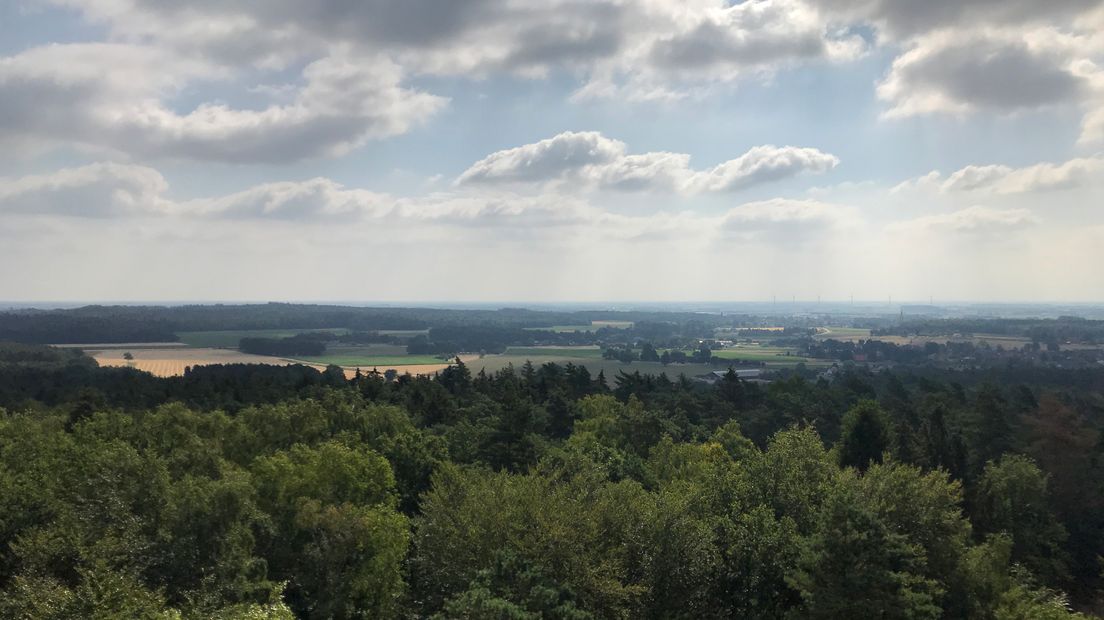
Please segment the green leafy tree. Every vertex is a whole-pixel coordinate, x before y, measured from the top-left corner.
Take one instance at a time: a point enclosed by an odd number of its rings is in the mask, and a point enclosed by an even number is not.
[[[817,516],[839,472],[815,431],[809,428],[781,431],[772,438],[766,451],[748,465],[754,496],[754,503],[771,507],[778,518],[787,517],[793,520],[802,536],[808,534],[816,527]]]
[[[295,446],[290,450],[259,459],[253,466],[261,505],[273,518],[274,532],[261,546],[274,578],[287,581],[287,599],[297,613],[314,618],[371,616],[380,617],[393,613],[403,588],[400,566],[408,545],[407,520],[395,511],[394,479],[389,463],[371,450],[329,442],[315,447]]]
[[[778,518],[770,508],[761,505],[722,520],[718,524],[718,543],[721,555],[718,568],[711,581],[710,601],[717,617],[762,618],[783,618],[801,606],[800,594],[786,578],[796,571],[802,548],[796,525],[789,516]]]
[[[845,475],[832,491],[819,517],[816,530],[811,537],[791,578],[791,583],[799,592],[804,604],[802,616],[812,618],[874,618],[933,619],[940,617],[941,609],[935,602],[940,592],[935,581],[923,577],[924,559],[922,550],[909,542],[907,537],[890,529],[864,497],[859,480],[852,475]]]
[[[1062,547],[1067,532],[1056,519],[1048,504],[1047,477],[1030,458],[1018,455],[1007,455],[999,461],[987,465],[978,483],[975,513],[975,522],[980,532],[987,534],[1005,533],[1012,539],[1012,561],[1021,563],[1049,584],[1060,584],[1068,579],[1067,557]]]
[[[547,576],[511,551],[507,550],[497,554],[492,567],[480,571],[465,591],[447,601],[442,612],[435,615],[434,620],[482,620],[490,618],[508,620],[592,620],[595,616],[578,608],[575,595],[568,589],[550,580]]]
[[[854,468],[864,472],[871,463],[880,463],[885,452],[890,447],[890,423],[887,415],[874,401],[864,400],[852,408],[844,415],[839,446],[839,461],[841,466]]]

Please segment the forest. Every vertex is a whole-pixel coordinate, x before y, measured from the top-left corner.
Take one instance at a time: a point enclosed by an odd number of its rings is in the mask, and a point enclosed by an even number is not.
[[[278,356],[315,356],[322,355],[326,349],[326,342],[313,333],[307,333],[285,338],[248,337],[240,339],[239,348],[242,352],[261,355]]]
[[[0,617],[11,618],[768,618],[1077,618],[1101,613],[1104,487],[1101,469],[1102,372],[1090,369],[993,369],[963,372],[927,367],[879,371],[848,364],[829,376],[796,369],[765,383],[743,381],[731,372],[712,385],[664,374],[592,375],[584,366],[548,364],[474,374],[460,361],[435,376],[386,378],[370,371],[348,379],[339,368],[232,365],[196,367],[180,377],[158,378],[129,368],[99,368],[71,350],[5,344],[0,365]]]
[[[275,303],[236,305],[132,306],[89,305],[76,308],[0,310],[0,342],[48,343],[169,342],[177,340],[176,332],[189,331],[346,328],[353,331],[422,330],[432,327],[467,326],[513,328],[547,328],[559,325],[589,324],[594,320],[651,321],[656,324],[688,321],[707,334],[703,320],[720,324],[720,318],[690,312],[610,311],[563,311],[504,308],[486,310],[347,306]],[[444,339],[471,337],[446,330],[440,336]]]

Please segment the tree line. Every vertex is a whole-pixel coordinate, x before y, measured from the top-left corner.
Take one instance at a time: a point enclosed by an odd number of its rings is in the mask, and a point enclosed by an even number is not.
[[[796,370],[766,385],[746,383],[731,373],[712,386],[664,374],[592,375],[584,366],[548,364],[474,373],[459,363],[433,377],[386,379],[378,374],[243,365],[192,369],[186,377],[158,379],[131,369],[98,369],[59,358],[51,366],[0,362],[0,366],[0,616],[17,618],[82,617],[213,618],[721,618],[725,617],[1068,618],[1099,609],[1102,540],[1101,412],[1099,385],[1053,370],[1045,382],[992,373],[984,377],[934,370],[872,372],[847,366],[829,381]]]

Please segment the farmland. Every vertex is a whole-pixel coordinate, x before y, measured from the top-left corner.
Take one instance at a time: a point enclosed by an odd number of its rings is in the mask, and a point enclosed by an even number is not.
[[[509,347],[504,355],[513,356],[560,357],[567,358],[598,359],[602,359],[602,350],[597,347],[582,347]]]
[[[596,320],[588,324],[560,325],[548,327],[534,327],[525,329],[551,331],[559,333],[588,332],[596,331],[601,328],[626,329],[633,327],[633,322],[608,320],[606,321]]]
[[[191,347],[207,348],[237,348],[241,339],[249,337],[276,338],[288,338],[301,333],[318,332],[328,332],[336,334],[346,334],[350,330],[343,328],[335,328],[333,329],[287,329],[253,330],[203,331],[181,332],[177,334],[181,343]]]
[[[829,339],[841,341],[850,341],[865,340],[870,338],[871,334],[869,329],[844,327],[822,327],[817,329],[817,333],[815,337],[819,339]]]
[[[182,375],[186,367],[202,365],[243,363],[285,365],[291,362],[275,358],[241,353],[234,350],[215,348],[202,348],[174,347],[162,349],[121,348],[85,349],[86,354],[94,358],[100,366],[129,367],[148,372],[157,376],[167,376]],[[130,360],[124,359],[125,353],[130,353],[134,359]]]
[[[874,339],[901,345],[906,344],[922,345],[928,342],[934,342],[940,344],[951,342],[961,343],[968,342],[978,345],[985,343],[993,347],[1000,346],[1006,348],[1019,348],[1031,342],[1030,338],[1025,337],[993,334],[974,334],[967,336],[918,336],[912,337],[890,336],[876,336]]]
[[[328,347],[324,355],[316,356],[294,357],[296,361],[326,366],[331,364],[346,367],[379,368],[418,365],[438,365],[447,364],[449,359],[433,355],[407,355],[405,346],[389,344],[369,344],[367,345],[335,345]]]
[[[446,364],[449,360],[429,355],[372,355],[342,354],[336,353],[315,357],[295,358],[295,361],[301,361],[306,363],[322,365],[335,365],[349,367],[386,367],[412,365]]]
[[[671,376],[682,374],[693,376],[724,369],[724,364],[715,365],[698,363],[670,364],[666,366],[659,363],[635,361],[630,363],[602,358],[602,351],[597,347],[511,347],[504,354],[487,356],[466,362],[475,373],[484,368],[487,372],[497,371],[510,365],[519,367],[528,361],[537,366],[547,363],[584,365],[593,375],[604,370],[607,376],[612,376],[619,371],[650,373],[656,374],[663,372]],[[778,347],[749,347],[737,349],[714,350],[714,355],[731,361],[764,362],[769,367],[793,366],[799,363],[814,365],[830,363],[822,360],[814,360],[798,356],[787,355],[790,349]]]
[[[267,356],[252,355],[225,348],[199,347],[176,347],[161,349],[119,348],[87,349],[86,353],[95,359],[100,366],[135,368],[162,377],[182,375],[187,367],[217,364],[258,364],[279,365],[302,364],[321,369],[330,364],[336,364],[345,368],[345,374],[351,377],[357,368],[382,371],[394,369],[401,373],[420,374],[431,374],[447,367],[448,362],[431,356],[379,355],[372,357],[358,357],[324,356],[319,358],[298,360]],[[128,352],[135,358],[129,361],[123,357]]]
[[[742,347],[712,351],[713,356],[728,360],[735,360],[753,362],[762,362],[772,366],[791,366],[801,362],[810,365],[825,364],[826,360],[820,360],[794,355],[792,349],[777,347],[762,346],[764,347]]]
[[[898,345],[915,345],[922,346],[927,343],[932,342],[939,344],[945,344],[949,342],[961,343],[970,342],[976,345],[984,343],[994,347],[999,346],[1006,348],[1019,348],[1026,344],[1032,342],[1030,338],[1015,335],[979,333],[971,334],[917,335],[908,336],[898,335],[872,335],[869,329],[842,327],[821,327],[815,337],[819,340],[831,340],[855,342],[861,340],[872,340],[890,343]]]
[[[652,362],[639,362],[625,363],[615,360],[606,360],[592,357],[588,358],[578,357],[518,355],[504,354],[500,355],[490,355],[465,362],[474,374],[484,369],[487,373],[492,373],[512,365],[516,370],[529,361],[535,366],[551,363],[562,365],[569,363],[585,366],[592,375],[596,375],[602,370],[610,381],[620,371],[630,372],[639,371],[644,374],[654,374],[665,373],[672,378],[684,374],[691,377],[724,368],[705,364],[673,364],[666,366]]]
[[[349,374],[358,369],[392,369],[413,374],[433,373],[445,368],[452,360],[448,356],[429,354],[408,354],[404,344],[351,344],[331,343],[324,354],[315,356],[272,357],[242,353],[236,350],[241,338],[287,338],[303,333],[315,332],[348,333],[348,328],[327,329],[290,329],[191,331],[177,333],[181,342],[132,346],[111,344],[88,348],[90,353],[101,365],[134,367],[161,376],[179,375],[189,366],[232,363],[285,364],[300,363],[320,368],[330,365],[342,366]],[[601,370],[612,376],[621,370],[657,373],[697,375],[723,368],[725,363],[714,365],[693,363],[664,365],[638,361],[630,363],[604,359],[601,346],[511,346],[502,354],[492,354],[481,357],[471,354],[460,356],[476,373],[481,369],[492,372],[511,365],[519,367],[529,360],[536,365],[548,363],[585,365],[594,375]],[[743,345],[713,351],[713,356],[736,363],[761,363],[774,368],[793,366],[799,363],[816,366],[827,362],[797,356],[791,348],[769,346],[769,337],[764,344]],[[629,321],[595,321],[590,324],[562,325],[550,329],[557,332],[590,331],[603,327],[622,329],[633,326]],[[824,329],[821,337],[857,338],[870,336],[868,331],[839,328]],[[388,330],[387,335],[405,338],[426,334],[426,330]],[[123,354],[130,351],[134,360],[123,360]]]

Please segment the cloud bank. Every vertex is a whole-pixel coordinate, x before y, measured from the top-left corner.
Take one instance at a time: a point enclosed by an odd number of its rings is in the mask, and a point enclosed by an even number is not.
[[[521,185],[530,184],[618,191],[667,192],[686,194],[730,192],[807,173],[825,173],[839,165],[839,158],[812,148],[757,146],[738,157],[708,169],[696,170],[691,168],[689,154],[662,152],[628,154],[626,145],[596,132],[564,132],[554,137],[518,147],[495,152],[474,164],[461,174],[455,182],[460,186]]]

